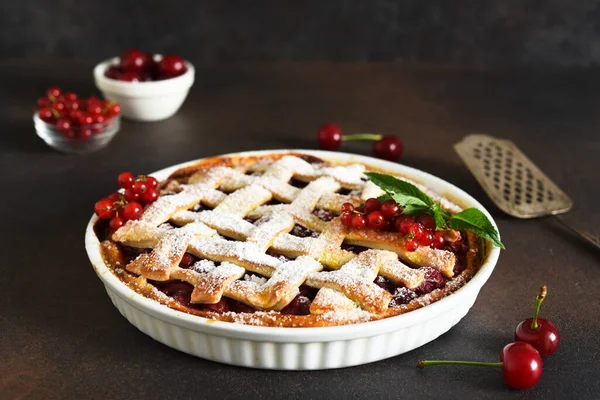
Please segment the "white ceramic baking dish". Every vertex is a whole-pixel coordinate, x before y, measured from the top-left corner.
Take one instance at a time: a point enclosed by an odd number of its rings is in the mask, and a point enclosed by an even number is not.
[[[500,250],[488,244],[483,264],[474,277],[459,290],[435,303],[405,314],[376,321],[342,326],[307,328],[283,328],[251,326],[212,320],[177,311],[136,293],[119,280],[104,263],[99,250],[99,242],[92,228],[96,220],[94,215],[87,226],[85,242],[87,253],[96,272],[104,284],[110,298],[119,311],[137,328],[158,341],[178,350],[209,360],[241,366],[266,369],[309,370],[348,367],[372,362],[395,356],[410,351],[435,339],[457,324],[467,313],[475,301],[481,288],[488,279],[497,262]],[[232,155],[246,156],[273,153],[299,152],[334,161],[361,163],[411,178],[442,194],[446,195],[464,207],[476,207],[482,210],[495,225],[489,213],[475,199],[453,185],[427,173],[399,164],[357,155],[333,152],[301,150],[280,150],[237,153]],[[167,168],[151,174],[161,181],[177,169],[197,162],[197,160]]]

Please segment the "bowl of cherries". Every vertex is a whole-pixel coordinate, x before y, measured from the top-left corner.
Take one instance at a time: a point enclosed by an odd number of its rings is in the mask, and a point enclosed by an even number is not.
[[[83,98],[72,92],[63,92],[57,87],[53,87],[47,90],[45,96],[39,98],[37,102],[37,109],[33,117],[34,124],[37,135],[41,138],[51,147],[64,152],[75,153],[91,152],[107,146],[119,130],[120,126],[120,105],[111,101],[100,100],[96,97]]]
[[[192,64],[181,57],[173,54],[165,55],[147,53],[136,49],[125,50],[119,57],[100,62],[94,69],[94,76],[96,85],[106,98],[119,103],[124,117],[139,121],[156,121],[168,118],[175,114],[183,103],[194,81],[195,70]]]

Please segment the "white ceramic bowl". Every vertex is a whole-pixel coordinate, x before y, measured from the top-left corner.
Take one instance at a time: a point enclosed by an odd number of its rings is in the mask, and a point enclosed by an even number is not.
[[[103,262],[99,249],[99,242],[93,230],[97,218],[93,216],[89,223],[86,232],[86,250],[96,272],[104,284],[110,298],[119,311],[137,328],[158,341],[178,350],[203,358],[223,363],[247,367],[268,369],[309,370],[347,367],[377,361],[404,353],[426,344],[446,332],[465,316],[475,301],[480,289],[488,279],[496,264],[501,250],[488,244],[484,263],[472,279],[459,290],[435,303],[405,314],[376,321],[342,326],[307,328],[283,328],[250,326],[207,319],[171,309],[141,295],[130,289],[115,276]],[[450,196],[462,206],[480,208],[495,225],[489,213],[471,196],[449,183],[427,173],[398,164],[363,156],[334,152],[299,150],[279,150],[236,153],[245,156],[277,152],[299,152],[331,160],[358,162],[412,178],[436,191]],[[160,180],[164,179],[177,169],[197,162],[198,160],[163,169],[151,174]]]
[[[93,72],[96,85],[105,98],[117,102],[121,107],[121,114],[127,118],[139,121],[156,121],[168,118],[175,114],[183,103],[194,80],[195,70],[192,64],[186,61],[187,72],[174,78],[156,81],[138,82],[130,82],[117,80],[109,78],[104,75],[106,69],[109,65],[118,63],[119,58],[113,58],[102,62],[95,67]],[[156,62],[161,59],[161,55],[154,55]]]

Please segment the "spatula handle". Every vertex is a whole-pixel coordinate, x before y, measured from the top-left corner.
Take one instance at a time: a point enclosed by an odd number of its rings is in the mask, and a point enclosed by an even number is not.
[[[574,227],[563,218],[557,215],[556,218],[563,226],[581,238],[595,247],[600,250],[600,239],[586,232]]]

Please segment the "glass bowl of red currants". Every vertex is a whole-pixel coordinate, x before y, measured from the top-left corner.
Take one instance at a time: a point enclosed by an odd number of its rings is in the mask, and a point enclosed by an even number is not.
[[[74,153],[92,152],[107,146],[119,130],[120,126],[120,107],[117,103],[101,100],[93,96],[88,98],[82,98],[71,92],[62,93],[58,87],[52,87],[46,92],[46,96],[39,98],[37,102],[38,108],[33,117],[34,125],[37,135],[41,138],[51,147],[63,152]]]
[[[118,57],[101,62],[94,69],[94,76],[96,85],[105,98],[116,102],[121,105],[123,117],[139,121],[156,121],[168,118],[175,114],[183,103],[194,81],[195,70],[192,64],[179,56],[171,54],[165,55],[145,53],[139,50],[132,49],[124,52]]]

